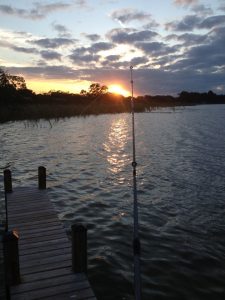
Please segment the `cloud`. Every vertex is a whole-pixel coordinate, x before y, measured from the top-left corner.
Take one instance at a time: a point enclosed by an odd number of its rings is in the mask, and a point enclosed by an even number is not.
[[[42,65],[42,66],[22,67],[12,67],[8,68],[10,73],[15,74],[23,74],[24,77],[33,78],[40,78],[41,74],[42,78],[49,79],[73,79],[79,76],[80,72],[69,67],[62,65],[49,66],[47,65]]]
[[[76,64],[80,64],[84,65],[86,63],[97,62],[99,61],[101,57],[98,53],[98,52],[105,51],[112,49],[114,46],[113,44],[104,42],[93,43],[90,47],[80,47],[73,50],[69,57],[72,62]]]
[[[149,59],[145,57],[141,56],[139,57],[135,57],[132,59],[131,59],[130,63],[132,66],[136,66],[148,63],[149,61]]]
[[[40,52],[41,55],[43,59],[48,60],[61,60],[61,54],[57,53],[59,52],[52,51],[44,50]]]
[[[98,62],[100,58],[100,55],[98,55],[92,52],[90,48],[81,47],[73,50],[71,54],[69,56],[70,60],[75,64],[79,64],[84,65],[87,63],[91,63]]]
[[[180,6],[187,6],[192,5],[198,3],[198,0],[174,0],[174,4]]]
[[[178,35],[174,34],[167,36],[166,40],[175,40],[181,42],[183,46],[190,46],[192,45],[205,43],[207,41],[208,35],[204,35],[191,33],[183,33],[185,34]]]
[[[221,4],[223,5],[220,5],[219,9],[223,11],[225,11],[225,4]]]
[[[110,56],[106,56],[105,59],[105,60],[114,62],[119,60],[121,57],[120,55],[108,55]]]
[[[133,21],[137,21],[142,22],[151,19],[151,15],[147,13],[133,9],[125,8],[127,9],[122,9],[113,11],[111,14],[111,18],[117,21],[121,24],[125,24],[129,23]]]
[[[102,37],[100,35],[96,34],[85,34],[85,38],[86,36],[89,40],[94,42],[100,39]]]
[[[28,42],[39,46],[45,48],[57,48],[61,46],[65,46],[72,45],[74,42],[74,40],[61,37],[63,38],[44,38],[35,40],[31,40]]]
[[[145,54],[146,55],[152,55],[155,57],[164,55],[168,55],[170,53],[174,53],[178,50],[177,48],[178,46],[169,47],[168,45],[162,42],[150,42],[148,43],[142,42],[140,43],[136,43],[135,45],[137,48],[142,50]]]
[[[182,20],[178,21],[173,21],[165,24],[165,26],[166,30],[177,31],[191,31],[201,23],[202,19],[196,15],[186,15]]]
[[[60,37],[70,37],[71,35],[68,29],[63,25],[53,22],[52,24],[52,28],[57,32]]]
[[[101,64],[103,67],[112,68],[117,68],[119,67],[121,63],[119,61],[121,57],[120,55],[109,55],[105,57],[104,57],[102,61],[101,60]]]
[[[212,29],[213,27],[220,26],[224,24],[225,24],[225,15],[218,15],[207,17],[204,20],[203,18],[196,15],[187,15],[181,20],[177,21],[173,21],[165,24],[165,28],[168,30],[173,31],[192,31],[195,29]]]
[[[189,70],[195,73],[200,73],[202,74],[210,72],[214,73],[215,72],[220,73],[221,68],[225,67],[225,57],[224,48],[225,32],[225,28],[216,28],[211,31],[204,43],[200,44],[195,44],[191,47],[187,48],[182,57],[173,64],[171,64],[170,69],[172,71],[177,70],[175,71],[182,70]]]
[[[215,15],[217,16],[212,16],[207,18],[204,20],[199,24],[199,28],[213,29],[211,28],[225,24],[225,15]]]
[[[197,14],[199,15],[199,14],[204,16],[213,14],[213,12],[212,8],[202,4],[198,4],[200,5],[194,5],[191,10]]]
[[[58,2],[46,4],[42,4],[41,2],[37,2],[33,3],[33,7],[30,9],[23,9],[14,7],[10,5],[0,5],[0,11],[1,13],[29,19],[36,20],[45,18],[48,14],[57,10],[67,9],[68,8],[72,6],[72,3]]]
[[[95,43],[90,46],[92,47],[87,48],[89,52],[97,52],[109,50],[114,48],[114,45],[112,43],[102,42],[97,42],[99,43]]]
[[[75,3],[76,5],[82,7],[86,7],[87,5],[87,1],[85,0],[76,0]]]
[[[147,41],[151,40],[157,36],[158,35],[156,32],[148,30],[138,31],[133,29],[127,28],[120,29],[122,28],[115,28],[117,29],[113,29],[106,34],[107,38],[109,38],[112,42],[120,44],[122,43],[127,44],[131,44],[138,41]]]
[[[30,48],[19,46],[15,46],[14,44],[4,40],[5,41],[1,40],[0,41],[0,47],[8,48],[17,52],[28,53],[26,54],[38,53],[37,49],[35,48]]]

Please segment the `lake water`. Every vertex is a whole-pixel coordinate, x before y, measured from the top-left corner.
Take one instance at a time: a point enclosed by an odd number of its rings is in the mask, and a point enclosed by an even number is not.
[[[140,223],[143,299],[197,299],[225,299],[225,135],[225,105],[212,105],[160,110],[149,113],[136,114],[136,137],[138,194]],[[67,119],[58,121],[22,122],[12,122],[0,125],[0,150],[1,156],[0,169],[10,166],[13,174],[13,186],[36,184],[38,166],[43,165],[47,167],[48,185],[51,199],[69,234],[71,223],[81,222],[88,225],[88,234],[89,277],[99,300],[133,299],[132,216],[132,162],[131,118],[130,114],[116,114]],[[1,208],[3,208],[3,195],[1,191]],[[3,191],[2,171],[0,178]]]

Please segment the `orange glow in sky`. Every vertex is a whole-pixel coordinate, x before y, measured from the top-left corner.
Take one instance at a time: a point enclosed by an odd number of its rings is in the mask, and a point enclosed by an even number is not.
[[[70,80],[43,80],[28,80],[30,79],[26,80],[27,86],[30,89],[37,93],[49,92],[51,90],[57,91],[58,90],[65,92],[73,93],[77,93],[79,94],[82,89],[87,90],[91,83],[88,81],[82,81],[76,80],[78,81]]]
[[[108,86],[108,91],[111,93],[122,95],[126,97],[128,97],[130,94],[130,92],[123,88],[121,85],[117,84],[112,84]]]

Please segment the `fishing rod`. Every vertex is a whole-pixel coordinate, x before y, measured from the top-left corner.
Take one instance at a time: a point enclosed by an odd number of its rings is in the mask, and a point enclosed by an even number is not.
[[[134,282],[135,296],[135,300],[140,300],[141,298],[141,280],[140,259],[140,246],[138,218],[138,208],[137,189],[136,168],[137,167],[136,156],[135,130],[134,106],[134,92],[133,71],[133,66],[130,66],[130,71],[131,81],[130,79],[131,87],[131,101],[132,123],[132,141],[133,159],[132,163],[133,171],[133,217],[134,221],[133,226],[133,243],[134,265]]]

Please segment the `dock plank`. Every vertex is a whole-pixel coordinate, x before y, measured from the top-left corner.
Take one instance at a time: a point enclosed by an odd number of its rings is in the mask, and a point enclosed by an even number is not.
[[[75,299],[92,300],[96,299],[87,277],[84,273],[76,274],[72,273],[71,248],[71,243],[68,238],[64,229],[55,212],[54,207],[48,196],[47,190],[38,190],[36,187],[26,188],[14,188],[12,193],[7,193],[9,228],[11,230],[16,229],[19,234],[19,250],[21,278],[21,284],[11,287],[11,300],[54,299]]]

